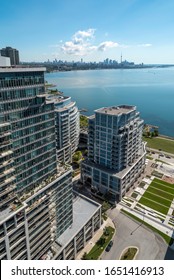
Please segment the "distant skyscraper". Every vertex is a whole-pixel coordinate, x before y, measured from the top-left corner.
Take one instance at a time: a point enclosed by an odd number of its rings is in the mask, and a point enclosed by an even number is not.
[[[10,47],[5,47],[7,48],[3,48],[0,50],[1,56],[9,57],[10,59],[11,65],[19,65],[20,61],[19,60],[19,51],[15,49]]]
[[[145,166],[145,145],[142,141],[143,120],[140,119],[139,114],[136,110],[136,107],[132,106],[123,105],[115,107],[102,108],[95,111],[95,115],[89,118],[89,127],[88,150],[88,160],[83,162],[81,168],[81,178],[83,182],[88,181],[95,192],[99,192],[110,197],[113,200],[120,200],[134,183],[144,170]]]

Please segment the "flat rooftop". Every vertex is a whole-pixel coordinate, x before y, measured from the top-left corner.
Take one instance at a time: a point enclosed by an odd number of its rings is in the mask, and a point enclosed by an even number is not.
[[[120,106],[105,107],[95,110],[95,112],[107,114],[112,115],[126,114],[131,112],[132,111],[136,110],[136,106],[122,105],[118,105]]]
[[[0,73],[9,73],[14,72],[12,73],[16,72],[14,73],[23,72],[45,72],[46,70],[46,68],[44,67],[1,67],[0,65]]]
[[[60,244],[64,244],[64,246],[59,248],[62,250],[72,239],[84,226],[88,221],[95,213],[101,206],[101,205],[94,201],[82,195],[80,195],[74,192],[73,207],[73,224],[57,239],[57,243]]]

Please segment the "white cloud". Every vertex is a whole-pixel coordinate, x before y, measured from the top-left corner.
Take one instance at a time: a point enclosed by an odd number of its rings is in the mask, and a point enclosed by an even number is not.
[[[83,55],[87,54],[86,53],[86,45],[82,44],[81,43],[77,44],[71,41],[66,42],[62,47],[62,50],[67,54]]]
[[[105,51],[107,49],[117,47],[119,46],[119,44],[115,42],[109,41],[104,41],[106,42],[101,42],[103,43],[99,44],[98,49],[100,51]]]
[[[60,49],[65,53],[63,54],[75,55],[79,56],[86,55],[90,53],[95,51],[99,51],[103,52],[109,49],[114,48],[120,47],[121,48],[143,47],[149,47],[152,45],[150,44],[144,44],[128,45],[120,44],[116,42],[112,41],[105,41],[96,45],[94,44],[95,34],[96,29],[92,28],[90,28],[86,30],[80,30],[75,33],[72,37],[70,41],[62,42],[61,40],[59,45]],[[104,36],[108,36],[108,33],[105,33]]]
[[[79,44],[89,41],[94,37],[95,29],[89,29],[85,31],[78,30],[80,31],[78,31],[72,36],[72,40],[74,44]]]
[[[72,40],[70,41],[65,42],[61,47],[64,53],[68,54],[81,55],[85,55],[90,52],[94,50],[95,48],[91,45],[91,41],[94,37],[95,29],[90,28],[90,29],[82,31],[82,30],[77,31],[72,37]]]
[[[68,54],[81,55],[85,55],[92,52],[97,50],[102,51],[104,51],[109,48],[118,47],[118,43],[117,43],[110,41],[103,42],[101,43],[97,46],[91,43],[94,38],[95,29],[91,28],[90,29],[82,31],[82,30],[77,31],[72,37],[72,40],[64,43],[61,48],[62,49],[64,53]]]

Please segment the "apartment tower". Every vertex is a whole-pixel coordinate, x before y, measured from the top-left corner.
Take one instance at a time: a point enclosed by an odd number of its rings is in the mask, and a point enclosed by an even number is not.
[[[44,75],[45,68],[0,68],[0,259],[40,259],[43,255],[49,251],[52,256],[54,256],[52,245],[57,238],[71,225],[73,220],[72,209],[72,202],[71,167],[60,165],[57,160],[56,151],[55,125],[54,102],[46,102]]]
[[[14,65],[18,65],[20,64],[19,55],[19,51],[16,49],[9,47],[5,47],[7,48],[3,48],[0,50],[1,56],[8,57],[10,58],[10,62],[12,66]]]
[[[139,114],[136,110],[135,106],[122,105],[113,107],[103,108],[96,110],[94,115],[89,118],[88,154],[88,159],[82,163],[81,170],[81,179],[83,183],[88,182],[91,186],[92,190],[100,195],[109,199],[112,201],[119,201],[131,187],[144,170],[145,166],[145,145],[142,141],[143,119],[142,121]]]
[[[47,98],[48,103],[49,101],[54,102],[55,110],[55,117],[56,139],[56,143],[57,155],[59,162],[66,163],[71,163],[72,161],[72,157],[75,151],[77,150],[79,142],[79,112],[75,102],[71,100],[71,97],[67,97],[62,95],[50,94]]]

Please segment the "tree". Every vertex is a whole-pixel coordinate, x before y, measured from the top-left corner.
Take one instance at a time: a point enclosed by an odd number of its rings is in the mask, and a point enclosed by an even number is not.
[[[155,129],[154,132],[154,136],[158,136],[158,134],[159,134],[157,129]]]
[[[103,237],[102,237],[97,241],[97,245],[102,246],[105,244],[106,239]]]
[[[82,257],[81,259],[84,260],[88,260],[89,259],[86,252],[85,252]]]
[[[73,156],[73,161],[78,163],[82,158],[82,152],[80,151],[76,151],[74,155]]]

